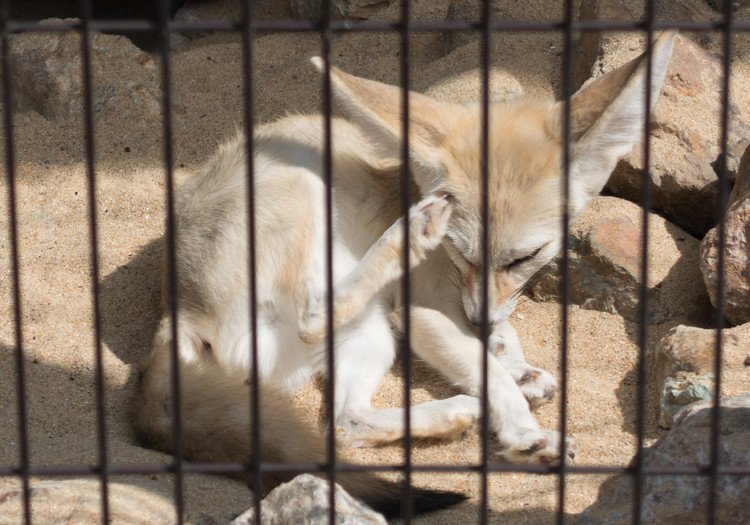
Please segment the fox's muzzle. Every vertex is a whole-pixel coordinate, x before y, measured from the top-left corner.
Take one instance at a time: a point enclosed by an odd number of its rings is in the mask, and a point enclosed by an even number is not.
[[[507,271],[489,272],[488,307],[487,319],[490,326],[506,320],[512,312],[515,306],[514,296],[519,287],[510,276]],[[474,325],[481,326],[483,321],[483,310],[482,306],[483,300],[482,271],[471,269],[470,271],[462,272],[463,282],[462,300],[467,318]]]

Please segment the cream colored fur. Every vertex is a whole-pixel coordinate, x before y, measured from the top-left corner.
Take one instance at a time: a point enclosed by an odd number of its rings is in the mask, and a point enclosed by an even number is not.
[[[371,445],[403,437],[403,410],[372,408],[371,400],[395,356],[395,343],[387,314],[398,329],[399,293],[403,235],[398,194],[401,90],[330,68],[335,100],[351,120],[332,120],[334,220],[333,225],[336,396],[332,415],[354,444]],[[482,348],[474,326],[482,322],[480,174],[481,108],[476,105],[457,105],[410,93],[410,167],[419,192],[410,211],[411,308],[413,351],[468,394],[412,406],[412,434],[417,437],[456,436],[478,419]],[[534,273],[558,253],[560,245],[562,132],[560,103],[519,100],[489,107],[489,310],[486,315],[492,326],[488,376],[490,426],[498,440],[498,454],[507,460],[524,463],[558,463],[560,433],[540,428],[529,407],[551,400],[558,384],[552,375],[527,363],[509,318],[521,289]],[[254,138],[259,374],[263,383],[291,393],[315,374],[326,372],[325,233],[322,117],[292,116],[259,128]],[[250,365],[245,148],[242,136],[222,146],[205,170],[179,188],[177,202],[176,268],[179,351],[184,366],[249,371]],[[640,141],[644,127],[645,62],[642,57],[589,84],[571,99],[571,214],[576,215],[603,186],[618,159]],[[653,56],[652,102],[656,100],[670,57],[674,34],[669,32],[656,43]],[[167,315],[154,345],[154,356],[166,354],[173,343],[166,335]],[[150,368],[146,379],[166,385],[169,374]],[[141,426],[151,430],[154,419],[145,415]],[[284,431],[270,439],[286,440]],[[144,391],[145,406],[153,394]]]

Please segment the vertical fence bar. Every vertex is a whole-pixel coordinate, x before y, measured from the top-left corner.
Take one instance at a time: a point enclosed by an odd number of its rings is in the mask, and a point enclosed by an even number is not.
[[[489,439],[489,380],[488,376],[489,358],[488,340],[490,331],[489,322],[489,168],[489,120],[490,116],[489,95],[489,79],[491,35],[490,24],[490,0],[483,0],[481,16],[481,36],[480,40],[481,52],[481,124],[480,157],[481,197],[482,243],[482,286],[481,291],[482,317],[480,331],[480,337],[482,349],[481,366],[481,390],[480,394],[481,410],[480,463],[481,467],[480,490],[480,522],[484,525],[488,524],[489,506],[488,483]]]
[[[729,189],[727,164],[730,92],[730,70],[732,47],[733,13],[731,0],[725,0],[724,8],[722,64],[723,76],[722,82],[720,123],[721,127],[720,145],[719,200],[717,208],[718,222],[717,291],[716,314],[716,328],[714,366],[715,381],[714,388],[714,403],[711,420],[709,487],[707,515],[707,522],[711,524],[716,523],[718,508],[719,455],[721,414],[720,410],[721,396],[722,349],[723,339],[722,329],[725,317],[725,261],[726,239],[726,217]]]
[[[647,0],[646,5],[646,81],[644,95],[643,162],[641,176],[641,251],[638,322],[639,323],[638,336],[637,393],[635,474],[633,478],[633,496],[632,521],[634,525],[641,524],[642,493],[645,476],[643,471],[644,463],[643,451],[645,431],[646,385],[647,377],[646,360],[648,345],[648,327],[649,311],[648,292],[649,286],[648,277],[649,255],[649,216],[651,207],[650,150],[650,124],[652,97],[651,88],[653,69],[653,37],[655,12],[653,0]]]
[[[96,183],[92,78],[91,55],[91,39],[89,25],[91,14],[90,0],[80,0],[80,8],[82,16],[81,39],[85,140],[86,167],[88,186],[88,203],[92,301],[94,326],[95,374],[98,450],[98,463],[101,491],[102,522],[108,524],[110,515],[109,506],[107,443],[106,434],[106,425],[104,368],[101,339],[101,322],[99,281],[100,277],[98,243],[98,214],[96,201],[97,191]]]
[[[565,5],[562,84],[563,92],[562,119],[563,123],[562,136],[563,147],[562,158],[563,167],[562,204],[562,235],[561,294],[562,300],[561,345],[560,420],[560,462],[558,474],[558,497],[557,524],[562,525],[565,519],[566,472],[567,468],[566,455],[568,381],[569,313],[569,247],[570,207],[571,121],[571,106],[570,101],[573,82],[572,75],[572,27],[574,16],[573,0],[566,0]]]
[[[15,342],[16,376],[16,392],[18,412],[19,442],[19,468],[22,485],[24,521],[26,525],[31,525],[31,496],[29,474],[28,418],[27,413],[25,378],[25,366],[23,344],[21,291],[20,284],[20,261],[18,245],[18,217],[16,187],[15,153],[13,135],[13,106],[11,93],[10,52],[10,40],[7,25],[9,17],[9,1],[4,1],[0,11],[2,50],[1,63],[4,119],[3,120],[5,136],[5,159],[8,200],[10,253],[12,272],[12,294],[14,309],[13,325]]]
[[[173,450],[175,459],[174,467],[174,498],[176,510],[176,522],[180,524],[184,522],[184,484],[183,461],[183,444],[181,410],[181,393],[178,346],[178,304],[177,273],[175,252],[176,246],[176,231],[174,201],[174,168],[172,138],[173,134],[171,108],[171,57],[169,21],[169,0],[159,0],[157,22],[157,30],[159,43],[162,89],[164,157],[166,196],[166,227],[168,278],[168,287],[170,295],[170,302],[172,349],[172,373],[171,377]]]
[[[253,62],[252,51],[252,3],[242,1],[242,8],[243,82],[244,96],[244,115],[245,153],[247,165],[246,196],[248,239],[248,264],[249,304],[251,368],[250,396],[251,446],[250,452],[252,460],[251,469],[253,482],[252,486],[255,523],[261,523],[261,502],[263,491],[261,464],[260,414],[257,327],[257,300],[255,194],[254,145],[254,115],[252,66]]]
[[[401,55],[400,68],[402,89],[401,112],[402,119],[401,182],[401,207],[404,221],[403,252],[402,262],[404,270],[401,282],[404,306],[403,317],[404,336],[403,347],[404,413],[404,439],[403,443],[404,469],[402,512],[402,520],[405,525],[411,524],[412,506],[411,484],[412,474],[411,399],[411,379],[412,375],[411,358],[411,321],[410,310],[411,304],[409,231],[410,185],[409,143],[410,123],[409,92],[410,82],[410,57],[409,0],[403,0],[401,4]]]
[[[331,39],[330,21],[331,11],[331,0],[324,0],[322,8],[320,28],[321,50],[324,62],[322,107],[324,115],[324,135],[323,172],[325,185],[326,263],[326,280],[327,292],[326,296],[327,328],[326,348],[327,356],[327,381],[326,394],[327,412],[329,420],[327,440],[327,473],[330,485],[329,500],[329,524],[336,524],[335,492],[336,474],[336,442],[335,381],[334,297],[333,250],[333,190],[332,141],[332,97],[330,67]]]

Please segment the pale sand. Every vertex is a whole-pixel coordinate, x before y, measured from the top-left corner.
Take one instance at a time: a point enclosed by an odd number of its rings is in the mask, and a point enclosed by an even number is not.
[[[34,466],[91,463],[97,462],[91,289],[85,172],[81,127],[52,124],[33,112],[18,114],[15,124],[24,359],[31,461]],[[135,379],[135,364],[146,354],[158,315],[158,243],[163,227],[165,185],[160,122],[132,120],[128,115],[109,113],[98,119],[96,136],[102,319],[109,457],[111,464],[168,463],[171,457],[137,447],[129,422]],[[637,326],[614,315],[570,307],[568,429],[577,442],[576,465],[627,465],[634,451],[635,377]],[[219,35],[199,40],[174,55],[175,164],[177,180],[183,180],[242,122],[241,59],[237,36]],[[256,41],[256,118],[263,121],[291,112],[312,112],[320,106],[319,81],[306,60],[321,51],[317,37],[294,34],[263,36]],[[0,312],[0,459],[0,466],[16,465],[19,455],[15,385],[15,362],[5,172],[0,185]],[[491,518],[516,523],[551,522],[556,508],[557,478],[519,474],[491,475],[489,498]],[[337,38],[332,56],[335,64],[358,74],[390,82],[398,81],[397,36],[367,34]],[[530,361],[559,375],[559,306],[525,300],[515,314],[515,323]],[[549,35],[520,35],[503,66],[515,74],[528,93],[552,96],[560,58],[548,48],[559,39]],[[205,514],[223,522],[250,507],[251,495],[244,485],[219,476],[188,476],[185,501],[192,517]],[[467,523],[477,515],[479,479],[476,474],[414,475],[417,485],[465,491],[473,499],[455,509],[420,519],[420,523]],[[475,463],[479,457],[479,438],[474,433],[451,443],[415,443],[413,463]],[[567,478],[566,512],[577,513],[593,502],[605,476],[577,476]],[[416,364],[413,402],[449,396],[456,391],[424,366]],[[439,58],[443,38],[435,33],[413,36],[413,76],[418,81],[429,61]],[[399,464],[403,454],[398,446],[350,452],[352,461]],[[169,475],[116,477],[169,499],[172,490]],[[403,389],[398,370],[386,378],[375,402],[380,406],[400,406]],[[740,361],[728,362],[724,385],[727,394],[739,393],[748,383]],[[316,385],[310,385],[294,400],[316,418],[320,411],[321,393]],[[416,2],[412,13],[419,18],[444,18],[446,2]],[[647,413],[646,443],[651,443],[663,433],[656,426],[656,405],[652,394]],[[558,426],[559,400],[537,411],[541,424],[552,429]],[[651,347],[679,318],[655,327],[650,330]],[[742,40],[736,70],[747,73],[746,42]],[[0,477],[0,488],[17,485],[17,480]],[[456,62],[456,72],[476,66]],[[544,8],[529,15],[545,17]],[[685,286],[703,286],[702,282],[689,282]]]

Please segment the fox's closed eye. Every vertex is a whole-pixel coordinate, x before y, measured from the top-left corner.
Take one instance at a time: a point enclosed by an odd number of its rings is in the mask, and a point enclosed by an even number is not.
[[[509,268],[515,267],[529,261],[533,259],[537,256],[544,246],[541,246],[535,250],[531,253],[525,256],[516,259],[509,264],[508,267]]]

